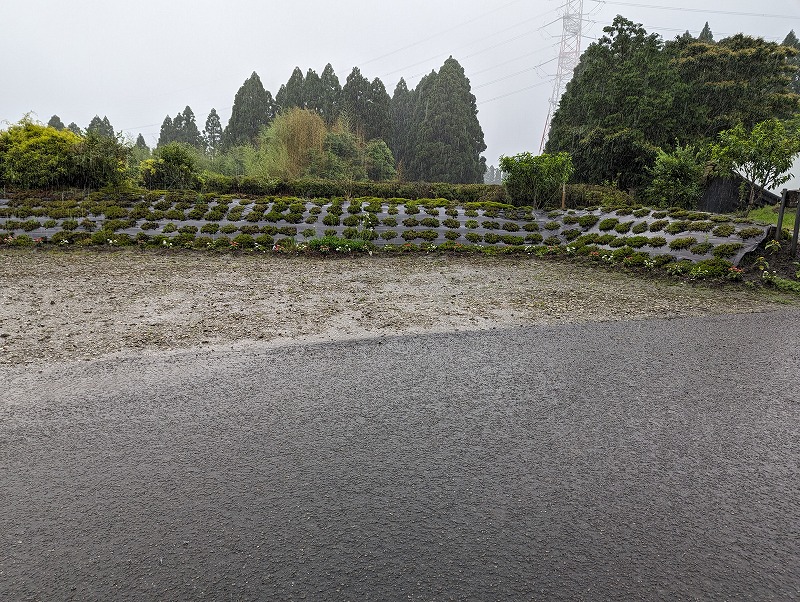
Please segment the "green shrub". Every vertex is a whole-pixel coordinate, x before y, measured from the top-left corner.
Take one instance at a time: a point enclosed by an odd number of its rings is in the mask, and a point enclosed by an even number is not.
[[[690,222],[684,221],[675,221],[666,226],[665,231],[670,234],[677,234],[683,232],[687,230]]]
[[[392,216],[385,218],[382,221],[383,225],[393,227],[397,226],[397,222],[398,223],[396,218]]]
[[[396,238],[398,235],[396,231],[392,230],[388,230],[381,233],[381,238],[382,238],[386,240],[390,240]]]
[[[219,225],[216,223],[206,223],[201,226],[200,232],[204,234],[216,234],[219,230]]]
[[[510,245],[523,245],[525,242],[525,238],[521,236],[512,235],[508,234],[506,235],[502,235],[501,239],[505,244]]]
[[[661,236],[656,236],[649,239],[648,246],[655,248],[659,248],[665,246],[667,242],[666,238]]]
[[[228,224],[221,226],[219,230],[220,232],[226,234],[230,234],[234,233],[238,230],[237,225],[233,224]]]
[[[669,220],[665,219],[658,219],[650,224],[649,229],[650,232],[658,232],[664,230],[665,227],[669,225]],[[655,212],[653,215],[656,216]]]
[[[484,220],[481,225],[486,229],[492,230],[499,229],[500,225],[498,221]]]
[[[669,244],[670,249],[674,250],[687,249],[691,247],[697,243],[696,238],[692,237],[684,237],[682,238],[677,238],[672,240]]]
[[[483,238],[480,234],[473,232],[468,232],[465,236],[465,237],[468,241],[473,243],[477,243],[481,242]]]
[[[636,248],[640,248],[650,243],[650,238],[646,236],[636,235],[627,238],[627,243],[629,247]]]
[[[756,237],[763,236],[764,232],[763,228],[755,227],[750,227],[741,229],[737,232],[737,236],[743,239],[747,239]]]
[[[539,229],[539,224],[536,222],[529,222],[523,225],[523,229],[528,232],[538,232],[540,228]]]
[[[439,220],[433,217],[425,217],[420,220],[420,225],[430,228],[439,228],[440,224]]]
[[[323,224],[329,226],[338,226],[340,222],[340,219],[338,215],[333,214],[329,212],[323,219]]]
[[[740,243],[727,243],[718,245],[714,248],[712,252],[715,257],[719,258],[723,258],[735,256],[744,246]]]
[[[506,231],[512,232],[516,232],[520,230],[520,229],[519,225],[513,222],[506,222],[502,225],[502,229]]]
[[[643,221],[636,224],[632,227],[632,233],[635,234],[641,234],[647,231],[649,227],[647,222]]]
[[[535,233],[530,233],[525,236],[525,242],[528,244],[540,244],[543,240],[543,236],[537,232],[533,232]]]
[[[615,228],[619,222],[619,220],[615,218],[606,218],[599,222],[598,228],[602,231],[607,231],[611,230]]]
[[[727,223],[721,224],[715,227],[712,232],[715,236],[724,237],[729,237],[734,233],[736,229],[734,225]]]
[[[629,232],[634,222],[627,221],[629,222],[622,222],[617,224],[614,228],[615,231],[619,233],[624,234]]]
[[[412,228],[417,226],[420,224],[419,220],[413,217],[410,217],[403,220],[403,225],[409,228]]]
[[[545,224],[544,227],[547,230],[553,231],[558,230],[562,227],[562,223],[555,221],[550,221]]]
[[[703,243],[699,243],[695,245],[690,249],[692,253],[699,255],[703,255],[709,252],[714,246],[711,242],[704,242]]]
[[[445,233],[445,237],[449,240],[455,240],[459,238],[460,237],[460,233],[458,231],[454,230],[447,230]]]

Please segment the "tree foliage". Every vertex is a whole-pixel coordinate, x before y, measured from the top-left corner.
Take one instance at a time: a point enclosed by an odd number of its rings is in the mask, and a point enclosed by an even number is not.
[[[750,182],[749,191],[748,207],[752,208],[756,200],[756,191],[776,187],[791,179],[789,174],[794,160],[800,153],[800,137],[787,131],[786,124],[776,119],[769,119],[757,124],[751,129],[747,129],[741,124],[719,133],[718,140],[711,148],[712,158],[721,174],[726,174],[732,170],[738,172]]]
[[[411,179],[435,182],[466,183],[482,183],[486,160],[480,155],[486,148],[483,132],[478,121],[476,101],[462,67],[454,58],[450,57],[444,63],[438,72],[432,72],[421,80],[414,94],[414,107],[409,134],[412,138],[413,157],[409,162],[407,175]]]
[[[198,177],[193,147],[177,142],[172,142],[157,148],[152,159],[147,159],[140,164],[141,177],[145,186],[152,189],[190,189],[197,188],[200,182]]]
[[[535,156],[528,152],[524,152],[510,157],[502,156],[500,160],[500,168],[504,174],[503,182],[514,204],[530,206],[536,208],[549,204],[560,198],[562,186],[566,184],[575,172],[569,153],[545,154]]]
[[[272,96],[269,91],[265,90],[257,73],[253,72],[251,76],[245,81],[238,91],[234,99],[231,117],[223,133],[223,144],[226,149],[238,145],[255,143],[261,130],[270,124],[274,118],[276,109]]]
[[[605,35],[586,49],[554,115],[546,148],[547,152],[567,151],[574,157],[577,180],[589,183],[615,183],[626,189],[641,189],[648,186],[659,149],[669,154],[678,145],[694,144],[701,146],[713,141],[718,133],[742,123],[747,129],[768,118],[787,119],[800,108],[800,98],[791,91],[792,77],[796,70],[791,61],[795,51],[791,48],[740,34],[715,42],[708,26],[697,40],[685,34],[666,44],[656,34],[648,34],[641,25],[617,15],[611,26],[604,28]]]
[[[94,188],[117,184],[124,180],[129,149],[116,138],[98,134],[95,130],[89,130],[84,138],[67,129],[60,130],[33,122],[28,117],[0,133],[0,183],[21,188],[49,188],[75,186]]]
[[[95,115],[90,122],[86,129],[86,133],[93,133],[99,136],[110,138],[115,138],[116,135],[112,126],[105,115],[102,119]]]
[[[689,209],[695,207],[702,194],[702,180],[704,173],[704,162],[699,152],[691,146],[678,146],[671,152],[658,150],[654,166],[649,170],[653,180],[644,194],[649,203],[655,206],[666,207],[676,206]]]

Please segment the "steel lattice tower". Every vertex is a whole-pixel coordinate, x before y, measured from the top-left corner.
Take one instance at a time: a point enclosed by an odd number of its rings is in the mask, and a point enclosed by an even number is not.
[[[549,108],[540,146],[541,154],[549,133],[551,119],[568,82],[572,78],[573,72],[579,61],[581,52],[581,46],[583,15],[583,0],[567,0],[563,17],[563,28],[559,54],[558,69],[549,103]]]

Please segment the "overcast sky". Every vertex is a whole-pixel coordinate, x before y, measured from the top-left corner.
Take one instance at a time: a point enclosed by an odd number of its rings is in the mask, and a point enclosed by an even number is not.
[[[254,70],[274,95],[296,66],[320,72],[329,61],[343,84],[354,65],[368,78],[380,77],[390,94],[401,76],[413,87],[424,74],[438,68],[450,54],[462,63],[478,102],[479,118],[487,140],[486,163],[496,165],[501,154],[510,155],[527,150],[538,153],[556,70],[563,0],[407,0],[396,2],[368,0],[297,0],[290,2],[231,0],[216,3],[208,0],[3,0],[0,42],[0,120],[16,122],[28,111],[44,123],[54,114],[85,129],[93,115],[107,116],[114,127],[135,137],[141,132],[150,146],[155,145],[163,118],[191,105],[201,131],[212,106],[226,124],[236,90]],[[584,0],[583,49],[599,36],[618,13],[669,39],[687,30],[697,35],[707,20],[716,39],[741,32],[780,42],[792,28],[800,35],[800,0],[699,0],[608,2]]]

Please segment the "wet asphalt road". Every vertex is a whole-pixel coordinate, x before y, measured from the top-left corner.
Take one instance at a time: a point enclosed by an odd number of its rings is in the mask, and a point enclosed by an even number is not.
[[[800,320],[793,310],[771,314],[524,328],[270,349],[197,351],[58,366],[40,373],[5,370],[0,396],[0,600],[690,600],[800,600]]]

